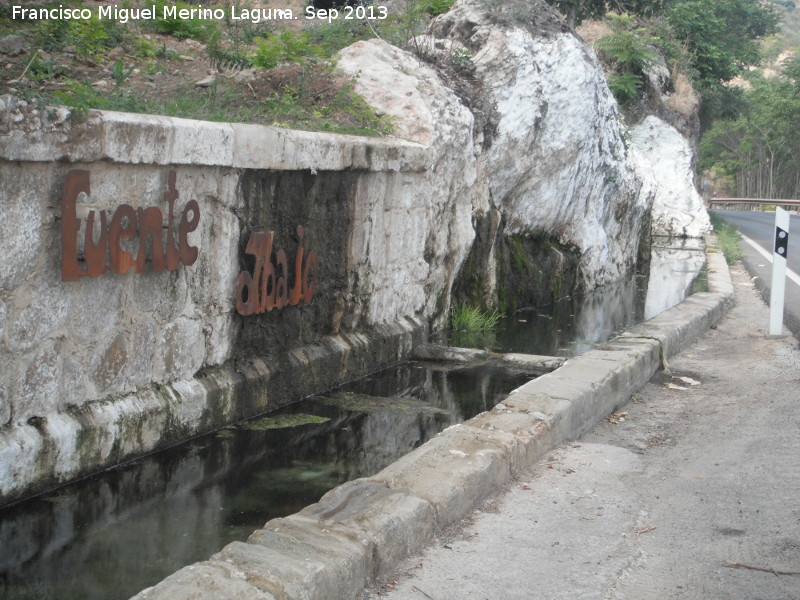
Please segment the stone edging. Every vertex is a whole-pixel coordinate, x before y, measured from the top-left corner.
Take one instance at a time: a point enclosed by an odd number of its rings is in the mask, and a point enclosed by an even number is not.
[[[418,318],[406,318],[390,324],[376,325],[358,333],[327,336],[313,344],[294,349],[282,361],[257,356],[246,362],[230,363],[201,372],[195,378],[141,388],[131,393],[97,402],[0,431],[0,462],[9,467],[0,474],[0,498],[10,503],[21,498],[24,490],[47,491],[70,481],[183,442],[189,438],[216,430],[223,426],[273,410],[334,385],[338,385],[407,359],[415,345],[427,337],[427,325]],[[38,479],[24,477],[35,472],[38,464],[45,475]],[[26,486],[14,487],[21,480]]]
[[[0,97],[0,158],[9,161],[91,163],[99,161],[134,164],[212,166],[249,169],[314,170],[424,171],[432,160],[432,149],[408,140],[292,130],[254,124],[220,123],[173,117],[93,110],[85,121],[73,123],[66,107],[54,107],[46,111],[7,95]]]
[[[488,494],[531,465],[557,444],[576,438],[625,401],[675,354],[694,342],[726,312],[735,299],[728,269],[720,252],[707,251],[709,291],[694,294],[685,301],[594,350],[566,362],[561,368],[521,386],[491,411],[450,428],[374,476],[349,482],[330,491],[317,503],[289,517],[271,520],[245,542],[233,542],[206,561],[190,565],[134,597],[138,600],[187,598],[208,600],[225,598],[322,600],[355,598],[372,579],[391,572],[403,558],[424,549],[436,533],[467,515]]]

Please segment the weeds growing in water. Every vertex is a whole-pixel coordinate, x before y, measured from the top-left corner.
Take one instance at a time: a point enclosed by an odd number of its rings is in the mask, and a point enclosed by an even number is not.
[[[485,311],[477,307],[470,306],[465,303],[458,303],[451,310],[451,316],[450,320],[452,328],[457,331],[485,331],[494,328],[499,322],[503,315],[496,311]]]
[[[721,217],[711,214],[710,216],[712,225],[717,238],[717,245],[722,252],[728,264],[732,264],[743,257],[739,244],[742,237],[735,227],[725,224]]]

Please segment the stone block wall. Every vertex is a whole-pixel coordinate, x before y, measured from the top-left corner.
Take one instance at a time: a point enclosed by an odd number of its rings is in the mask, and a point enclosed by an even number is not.
[[[238,420],[275,408],[403,359],[426,331],[425,244],[427,237],[426,194],[414,194],[423,180],[429,150],[415,143],[106,112],[94,112],[83,122],[75,122],[64,109],[49,110],[3,96],[0,115],[0,505]],[[140,243],[129,216],[141,221],[147,209],[158,206],[163,216],[162,235],[177,247],[197,248],[197,261],[157,271],[152,241],[146,238],[143,264],[122,274],[107,270],[95,277],[80,274],[67,282],[62,273],[65,228],[71,224],[61,205],[66,182],[74,171],[88,172],[89,193],[77,193],[73,219],[78,221],[75,257],[79,272],[92,264],[84,248],[86,224],[93,210],[93,243],[129,252],[136,263]],[[273,260],[278,249],[286,251],[288,287],[295,286],[295,259],[301,242],[297,227],[301,225],[306,263],[312,250],[318,255],[317,287],[311,299],[248,317],[236,313],[237,278],[255,265],[244,252],[253,233],[273,231]],[[184,239],[180,239],[181,212],[195,200],[200,220],[191,228],[194,213],[187,212]],[[172,230],[168,232],[169,190],[176,190]],[[114,236],[115,213],[122,204],[132,207],[128,218],[119,218]],[[103,250],[102,264],[112,264],[111,251]]]

